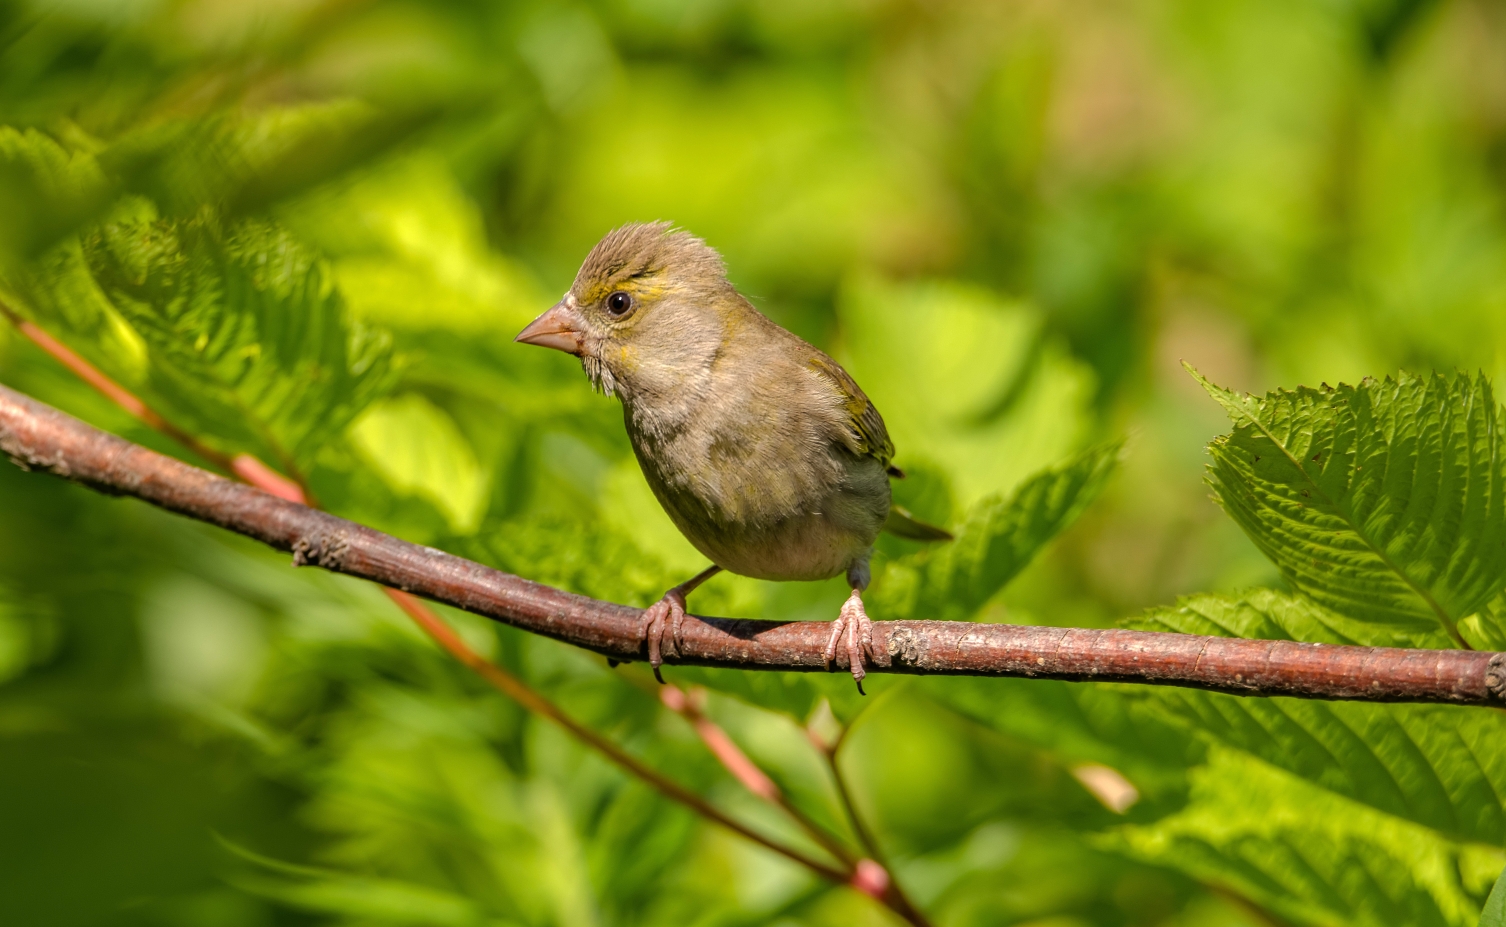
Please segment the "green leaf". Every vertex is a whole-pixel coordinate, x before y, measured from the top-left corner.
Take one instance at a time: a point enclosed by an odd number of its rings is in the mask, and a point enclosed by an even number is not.
[[[1350,702],[1243,698],[1167,687],[1141,692],[1146,704],[1211,740],[1245,752],[1339,794],[1461,839],[1497,843],[1506,832],[1506,758],[1495,745],[1506,741],[1506,715],[1453,706],[1378,705]],[[1173,608],[1154,609],[1130,624],[1141,629],[1234,637],[1346,644],[1371,644],[1379,628],[1344,619],[1301,597],[1258,589],[1235,598],[1210,595],[1189,597]],[[1361,632],[1351,638],[1336,628]]]
[[[895,462],[904,470],[923,462],[943,469],[958,504],[967,509],[984,499],[1014,489],[1031,476],[1084,446],[1092,431],[1093,373],[1047,333],[1045,320],[1036,308],[1002,298],[987,289],[944,281],[895,285],[876,278],[855,278],[844,285],[837,305],[842,341],[838,357],[881,411],[897,450]]]
[[[169,418],[188,430],[229,447],[268,454],[284,463],[306,463],[324,442],[342,433],[352,418],[391,386],[393,369],[389,336],[351,321],[323,263],[279,228],[264,222],[244,222],[222,230],[209,216],[179,223],[156,219],[150,206],[137,202],[130,211],[85,237],[82,249],[95,285],[146,344],[150,387]]]
[[[1506,871],[1503,871],[1489,897],[1483,910],[1479,927],[1506,927]]]
[[[1150,796],[1174,797],[1185,789],[1185,766],[1200,759],[1205,749],[1188,731],[1154,712],[1137,710],[1136,700],[1117,687],[1044,680],[940,677],[920,679],[915,685],[927,697],[974,722],[1009,737],[1039,746],[1064,764],[1097,763],[1117,769]]]
[[[1149,631],[1268,640],[1280,640],[1340,644],[1375,644],[1368,638],[1378,636],[1374,627],[1330,612],[1311,600],[1274,590],[1257,589],[1230,596],[1211,594],[1194,595],[1180,599],[1176,606],[1155,608],[1122,623],[1127,627]]]
[[[486,509],[487,477],[472,448],[451,417],[417,393],[408,394],[374,403],[351,427],[351,438],[369,466],[400,494],[421,496],[434,504],[445,514],[452,531],[460,535],[475,532]]]
[[[1294,586],[1328,608],[1383,628],[1391,644],[1409,646],[1463,645],[1458,623],[1483,608],[1506,584],[1506,454],[1502,453],[1498,406],[1486,378],[1402,375],[1382,381],[1366,379],[1357,386],[1273,392],[1261,398],[1241,397],[1198,378],[1236,423],[1233,432],[1210,443],[1209,481],[1219,502]]]
[[[1407,820],[1414,821],[1461,840],[1499,843],[1506,831],[1506,758],[1498,746],[1506,740],[1506,718],[1499,713],[1452,706],[1396,706],[1287,699],[1253,699],[1167,688],[1145,696],[1167,714],[1213,740],[1248,753],[1336,793]]]
[[[5,125],[0,128],[0,207],[8,218],[0,232],[0,256],[31,257],[55,244],[106,207],[115,191],[88,146],[66,146],[34,129],[18,130]]]
[[[1184,810],[1146,826],[1128,826],[1102,838],[1101,844],[1145,861],[1178,868],[1205,882],[1234,891],[1293,923],[1342,927],[1470,927],[1478,905],[1460,883],[1457,848],[1427,829],[1364,809],[1310,787],[1236,753],[1218,752],[1193,777],[1192,801]]]
[[[1089,448],[1060,465],[1035,474],[1007,498],[987,498],[972,508],[953,542],[935,546],[909,557],[888,562],[873,593],[875,611],[887,619],[922,617],[966,621],[1025,568],[1046,543],[1071,524],[1104,488],[1118,461],[1121,441]]]

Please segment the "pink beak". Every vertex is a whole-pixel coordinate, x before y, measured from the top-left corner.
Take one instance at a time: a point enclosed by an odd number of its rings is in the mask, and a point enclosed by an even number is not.
[[[573,355],[581,355],[585,324],[572,295],[567,295],[564,299],[539,316],[516,336],[515,342],[551,348]]]

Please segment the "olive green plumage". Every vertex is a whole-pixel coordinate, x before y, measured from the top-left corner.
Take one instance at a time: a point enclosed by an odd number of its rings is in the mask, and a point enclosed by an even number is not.
[[[676,526],[712,562],[734,573],[773,580],[815,580],[866,567],[869,551],[891,507],[887,468],[894,451],[880,415],[850,376],[828,356],[765,317],[730,285],[720,256],[700,239],[662,223],[629,225],[609,233],[587,256],[569,292],[584,320],[581,359],[594,384],[622,399],[627,431],[647,481]],[[605,302],[614,293],[626,294],[632,304],[619,316]]]
[[[898,535],[935,539],[948,535],[891,510],[892,445],[880,414],[853,379],[833,359],[759,313],[729,282],[720,255],[703,241],[666,223],[630,224],[610,232],[588,254],[566,296],[519,335],[519,340],[577,354],[595,387],[620,398],[632,446],[650,487],[677,527],[715,566],[743,575],[770,580],[818,580],[845,573],[855,592],[850,609],[868,629],[858,593],[867,585],[871,546],[887,522]],[[683,615],[683,597],[703,576],[665,596],[674,623]],[[861,678],[860,639],[852,636],[853,673]],[[650,652],[657,669],[658,649],[651,636]],[[665,614],[653,610],[652,622],[663,624]]]

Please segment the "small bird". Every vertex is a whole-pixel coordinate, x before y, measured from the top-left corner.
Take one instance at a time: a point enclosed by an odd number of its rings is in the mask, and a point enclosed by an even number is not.
[[[645,612],[642,633],[656,678],[665,652],[676,653],[688,594],[722,570],[770,581],[815,581],[845,574],[852,591],[834,622],[824,656],[829,670],[841,648],[861,693],[865,653],[872,655],[872,625],[862,603],[873,545],[881,530],[918,540],[949,540],[945,530],[919,522],[891,503],[890,478],[904,476],[891,462],[895,451],[879,412],[848,373],[830,357],[763,315],[729,283],[722,257],[704,241],[665,222],[628,224],[608,233],[588,254],[565,297],[526,327],[514,340],[578,355],[594,388],[621,398],[628,435],[646,481],[672,521],[713,566],[675,587]]]

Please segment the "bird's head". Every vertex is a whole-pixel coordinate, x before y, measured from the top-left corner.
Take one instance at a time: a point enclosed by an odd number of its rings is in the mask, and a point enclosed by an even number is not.
[[[590,251],[565,297],[527,326],[515,341],[552,348],[580,357],[593,386],[609,394],[621,392],[625,400],[651,393],[670,393],[691,383],[697,371],[707,369],[729,331],[730,318],[744,303],[728,281],[720,255],[700,239],[665,222],[627,224],[609,233]]]

